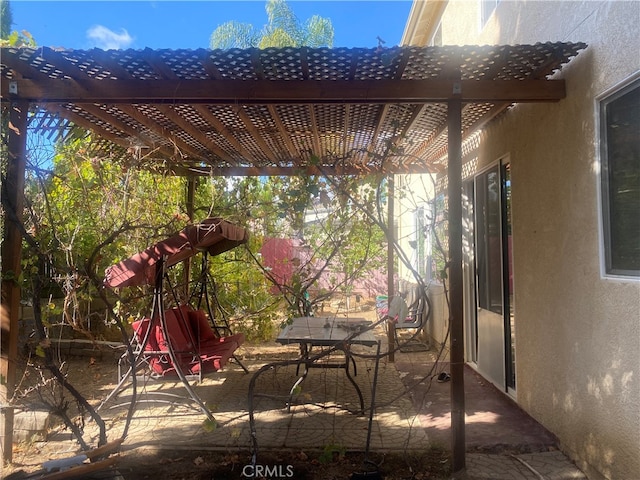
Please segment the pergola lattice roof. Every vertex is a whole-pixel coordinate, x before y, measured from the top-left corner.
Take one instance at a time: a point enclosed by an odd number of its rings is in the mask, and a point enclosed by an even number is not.
[[[167,167],[171,173],[186,175],[267,175],[365,173],[373,171],[396,172],[423,172],[432,170],[447,152],[447,100],[459,98],[463,101],[462,124],[464,138],[515,102],[559,101],[565,94],[564,81],[549,78],[587,45],[580,43],[545,43],[532,45],[494,46],[399,47],[387,49],[307,48],[208,50],[58,50],[50,48],[2,48],[0,54],[3,109],[12,101],[31,102],[30,126],[62,135],[71,124],[93,131],[99,136],[98,149],[109,156],[135,159],[144,154],[146,161]]]

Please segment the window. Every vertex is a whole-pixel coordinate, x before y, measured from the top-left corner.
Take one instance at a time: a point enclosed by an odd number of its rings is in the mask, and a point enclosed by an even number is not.
[[[601,189],[605,259],[605,270],[608,275],[640,276],[640,78],[600,101]]]
[[[432,208],[434,203],[430,202],[416,208],[413,213],[414,221],[412,239],[408,242],[413,251],[413,256],[412,265],[415,270],[424,280],[431,281],[438,278],[436,274],[437,270],[435,263],[433,248],[433,244],[435,232],[434,222]],[[436,258],[439,252],[435,252]]]
[[[481,27],[484,27],[495,9],[500,1],[501,0],[480,0]]]
[[[479,307],[501,315],[503,306],[503,279],[502,240],[501,183],[499,166],[495,166],[488,171],[476,177],[475,189],[476,237],[476,269],[478,277],[477,296]]]
[[[433,46],[441,46],[443,45],[442,36],[442,23],[440,23],[432,39],[431,44]]]
[[[430,248],[429,253],[430,257],[429,266],[429,278],[443,282],[446,262],[446,253],[448,250],[448,227],[446,210],[448,206],[446,202],[446,197],[444,193],[440,193],[430,202],[429,209],[431,217],[431,223],[429,227],[429,242]]]
[[[424,207],[418,207],[414,213],[414,228],[415,240],[414,238],[416,253],[416,270],[420,276],[424,277],[427,269],[427,257],[426,253],[428,248],[426,244],[426,238],[425,211]]]

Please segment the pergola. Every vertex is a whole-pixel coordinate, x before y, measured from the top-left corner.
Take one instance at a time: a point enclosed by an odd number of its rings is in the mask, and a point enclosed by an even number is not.
[[[451,330],[452,426],[454,441],[454,472],[459,457],[464,467],[464,420],[462,280],[462,214],[461,203],[462,147],[464,140],[513,104],[523,102],[557,102],[566,96],[565,81],[553,76],[587,45],[580,43],[543,43],[534,45],[367,48],[306,48],[207,50],[61,50],[49,48],[1,48],[0,65],[2,110],[9,116],[8,166],[2,192],[6,218],[2,252],[3,280],[19,272],[21,236],[19,228],[27,153],[26,134],[32,128],[55,138],[66,137],[72,125],[92,131],[98,139],[95,154],[137,162],[166,173],[185,176],[292,175],[349,175],[384,173],[392,184],[393,174],[447,172],[449,203]],[[5,402],[11,396],[15,375],[20,291],[16,284],[2,280],[2,360],[0,372],[7,381],[0,387],[4,416],[3,440],[5,459],[11,446],[12,411]]]

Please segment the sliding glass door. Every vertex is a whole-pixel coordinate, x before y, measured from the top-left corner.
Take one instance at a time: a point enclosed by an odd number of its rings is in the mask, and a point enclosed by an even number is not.
[[[481,172],[475,177],[473,187],[474,198],[473,215],[474,221],[476,318],[466,320],[475,324],[476,336],[476,361],[478,370],[495,384],[505,389],[515,389],[515,317],[513,305],[513,293],[511,223],[511,183],[510,166],[508,162],[500,162]]]

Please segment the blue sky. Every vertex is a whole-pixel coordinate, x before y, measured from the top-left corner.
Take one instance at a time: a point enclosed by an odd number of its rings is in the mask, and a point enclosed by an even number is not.
[[[259,29],[266,23],[265,1],[249,0],[223,1],[172,1],[166,0],[140,1],[52,1],[10,0],[13,13],[14,30],[27,30],[32,34],[38,45],[71,49],[110,48],[172,48],[208,48],[210,35],[217,26],[231,20],[252,24]],[[331,19],[335,32],[334,47],[376,47],[378,36],[384,40],[387,47],[399,45],[411,7],[411,0],[376,1],[372,0],[342,1],[336,0],[287,0],[301,23],[315,14]]]

